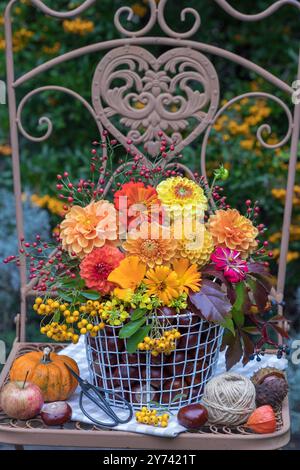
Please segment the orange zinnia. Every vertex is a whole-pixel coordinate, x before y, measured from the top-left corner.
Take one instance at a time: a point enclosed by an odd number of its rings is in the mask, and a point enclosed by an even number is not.
[[[257,228],[252,224],[251,220],[241,215],[237,209],[228,209],[226,210],[217,210],[214,215],[211,215],[208,224],[208,229],[212,236],[214,244],[217,246],[226,247],[232,250],[236,250],[240,252],[245,256],[253,252],[257,245],[256,238],[258,234]]]

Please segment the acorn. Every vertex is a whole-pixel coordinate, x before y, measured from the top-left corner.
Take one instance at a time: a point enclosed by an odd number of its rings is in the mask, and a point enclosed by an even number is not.
[[[288,384],[284,372],[275,368],[269,367],[260,370],[255,373],[251,380],[252,380],[255,386],[256,392],[256,402],[257,406],[269,405],[275,408],[279,406],[282,402],[286,396],[288,392]]]

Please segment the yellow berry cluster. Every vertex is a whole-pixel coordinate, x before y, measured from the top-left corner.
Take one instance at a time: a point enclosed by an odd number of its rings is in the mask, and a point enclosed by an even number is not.
[[[43,315],[52,315],[58,310],[62,311],[66,309],[68,305],[69,304],[62,304],[59,302],[50,298],[44,301],[41,297],[37,297],[34,303],[33,308],[38,314]]]
[[[87,320],[85,319],[83,319],[77,323],[77,327],[79,328],[80,334],[82,334],[84,335],[88,333],[91,335],[89,336],[96,337],[98,332],[98,331],[105,328],[105,323],[101,322],[99,325],[95,325]]]
[[[79,335],[75,333],[73,328],[69,328],[64,324],[60,324],[56,322],[53,322],[49,324],[41,327],[40,332],[43,334],[47,335],[47,337],[56,341],[71,341],[75,344],[77,343],[79,339]]]
[[[165,413],[161,415],[157,415],[157,410],[151,410],[146,407],[142,407],[141,411],[136,412],[135,416],[137,422],[142,424],[146,424],[158,427],[162,427],[164,428],[168,426],[169,418],[169,414]]]
[[[165,331],[163,335],[158,338],[145,337],[143,341],[138,344],[138,349],[141,351],[151,351],[152,356],[157,356],[161,353],[169,354],[176,349],[176,345],[175,341],[181,337],[181,333],[176,329],[173,329],[169,331]]]

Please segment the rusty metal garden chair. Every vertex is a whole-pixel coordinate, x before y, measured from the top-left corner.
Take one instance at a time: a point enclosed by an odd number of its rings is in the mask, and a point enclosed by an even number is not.
[[[32,96],[48,90],[66,93],[81,102],[96,123],[100,134],[105,127],[124,147],[129,137],[132,141],[134,148],[144,148],[149,156],[156,154],[158,145],[157,130],[162,129],[175,140],[177,153],[203,134],[201,153],[201,172],[205,175],[206,151],[211,131],[217,119],[234,103],[246,97],[256,97],[274,101],[281,107],[287,119],[288,129],[284,138],[276,144],[268,144],[264,139],[263,130],[270,134],[271,128],[266,123],[258,128],[257,137],[262,146],[272,149],[280,148],[290,142],[290,156],[279,265],[277,294],[282,297],[284,290],[288,245],[300,126],[300,104],[292,101],[293,90],[292,86],[256,64],[234,53],[209,44],[197,42],[190,39],[200,26],[201,20],[199,13],[191,8],[184,8],[180,15],[183,23],[188,15],[194,20],[193,26],[186,32],[176,32],[167,24],[165,12],[166,0],[149,0],[149,20],[143,28],[137,31],[128,30],[123,26],[122,17],[125,13],[131,21],[134,12],[128,7],[120,7],[114,18],[115,27],[121,34],[120,39],[96,43],[67,52],[38,66],[19,77],[15,77],[14,66],[11,12],[18,0],[10,0],[7,5],[5,15],[7,82],[17,227],[19,239],[23,234],[22,201],[19,155],[19,133],[33,142],[45,141],[52,133],[52,123],[48,117],[40,118],[39,123],[47,126],[46,132],[40,137],[31,136],[22,125],[22,110]],[[211,426],[200,432],[182,434],[174,440],[106,430],[77,422],[73,422],[60,429],[47,428],[39,419],[20,422],[8,418],[0,412],[0,442],[13,444],[18,448],[27,445],[70,446],[112,448],[175,449],[269,449],[280,448],[288,442],[290,425],[287,399],[278,413],[278,427],[276,433],[269,435],[258,435],[248,432],[242,427],[233,429]],[[90,103],[73,90],[53,84],[34,89],[28,93],[17,104],[16,91],[22,90],[22,85],[67,61],[74,60],[86,54],[102,53],[102,58],[95,71],[92,83],[92,102]],[[237,96],[219,108],[220,84],[212,60],[207,57],[221,57],[255,73],[286,94],[287,102],[272,94],[256,91]],[[1,375],[0,388],[8,378],[9,369],[15,357],[27,351],[39,349],[45,344],[26,343],[26,298],[32,294],[32,284],[27,283],[25,265],[20,265],[21,286],[21,311],[16,317],[17,335],[14,345]],[[263,12],[253,15],[243,14],[231,7],[226,0],[214,0],[216,4],[237,20],[246,21],[261,21],[284,5],[294,6],[296,15],[300,13],[300,3],[295,0],[278,0]],[[82,13],[96,1],[87,0],[74,10],[66,12],[53,11],[40,0],[30,0],[39,12],[60,19],[70,18]],[[166,52],[156,58],[145,46],[159,46]],[[157,23],[163,33],[159,37],[148,35]],[[134,105],[134,101],[140,101],[144,104],[139,110]],[[121,79],[123,85],[114,85],[115,78]],[[175,110],[169,110],[172,103],[180,104]],[[193,92],[193,86],[201,87],[201,92]],[[65,345],[51,345],[56,351]],[[190,131],[190,118],[194,124]],[[300,64],[297,77],[300,81]],[[181,165],[188,174],[189,169]]]

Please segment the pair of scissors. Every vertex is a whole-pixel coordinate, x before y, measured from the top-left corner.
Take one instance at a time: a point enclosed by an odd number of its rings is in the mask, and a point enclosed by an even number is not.
[[[114,392],[92,385],[88,381],[83,379],[79,376],[66,364],[65,364],[68,369],[72,375],[76,378],[81,389],[79,400],[79,405],[82,412],[85,416],[95,424],[104,427],[114,427],[120,424],[126,424],[132,419],[133,415],[133,409],[130,403],[124,398],[120,395]],[[86,397],[92,401],[98,408],[105,412],[105,414],[112,420],[109,422],[102,422],[92,417],[85,409],[83,403],[83,398]],[[114,410],[109,404],[105,398],[106,394],[112,395],[124,404],[124,408],[128,410],[128,415],[125,419],[121,419],[115,412]]]

